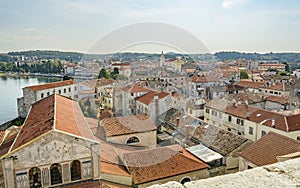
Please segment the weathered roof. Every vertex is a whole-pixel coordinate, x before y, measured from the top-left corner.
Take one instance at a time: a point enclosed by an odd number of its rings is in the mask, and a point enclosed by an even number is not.
[[[75,84],[76,83],[72,80],[64,80],[66,81],[54,82],[45,84],[30,86],[24,87],[35,91],[36,91],[49,89],[59,87]]]
[[[300,151],[300,142],[296,140],[287,137],[273,132],[270,132],[264,136],[260,139],[248,147],[240,153],[240,156],[259,166],[261,166],[276,163],[277,161],[276,157],[281,156],[288,154],[294,153],[298,151]]]
[[[253,88],[257,89],[262,87],[263,85],[263,83],[261,82],[244,81],[239,81],[241,82],[237,82],[235,85],[246,88]]]
[[[269,101],[282,104],[287,104],[288,103],[288,99],[285,97],[272,96],[268,96],[267,98],[266,96],[266,101]]]
[[[132,85],[134,86],[127,86],[122,89],[124,91],[129,93],[144,92],[148,92],[152,91],[146,88],[142,87],[141,87],[137,85]]]
[[[179,145],[173,145],[149,150],[138,151],[129,153],[126,153],[121,157],[129,171],[132,177],[135,184],[139,184],[148,182],[169,177],[185,173],[191,172],[208,168],[208,165],[187,151]]]
[[[89,127],[88,123],[82,113],[78,103],[75,101],[57,94],[53,94],[48,97],[41,100],[32,105],[27,118],[20,132],[16,138],[15,142],[11,149],[11,151],[16,149],[36,138],[50,131],[55,131],[57,130],[65,133],[70,134],[81,137],[85,139],[95,140],[92,132]]]
[[[223,155],[226,155],[230,153],[247,141],[247,139],[242,137],[243,136],[236,135],[230,132],[224,130],[215,126],[210,125],[207,125],[203,126],[199,126],[199,127],[195,129],[193,136],[195,138],[208,147],[217,152]]]
[[[152,102],[154,101],[154,95],[157,94],[158,94],[158,99],[161,99],[171,94],[167,93],[168,92],[158,92],[152,91],[148,93],[147,93],[144,95],[136,98],[136,101],[138,101],[146,105],[148,105]]]
[[[194,76],[190,77],[191,82],[199,83],[212,82],[216,82],[220,80],[216,77],[208,76],[203,76],[205,75],[201,76],[200,75],[198,76]]]
[[[100,122],[102,127],[104,128],[106,132],[106,136],[116,136],[126,134],[131,134],[141,132],[153,131],[157,129],[155,125],[148,115],[144,115],[140,114],[139,115],[135,115],[121,116],[117,117],[105,118]]]

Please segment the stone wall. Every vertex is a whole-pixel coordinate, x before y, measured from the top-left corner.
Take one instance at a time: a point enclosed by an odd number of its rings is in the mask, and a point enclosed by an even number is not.
[[[6,186],[7,187],[28,187],[29,183],[29,170],[34,167],[38,167],[41,172],[41,182],[43,186],[48,186],[51,184],[50,179],[50,167],[54,164],[60,164],[62,171],[62,184],[71,183],[70,170],[70,166],[73,161],[77,159],[80,163],[81,169],[81,177],[80,181],[85,179],[100,178],[99,169],[99,146],[93,145],[95,143],[71,136],[58,132],[51,132],[44,135],[31,143],[30,142],[22,148],[18,149],[14,152],[7,156],[2,160],[2,164]]]
[[[175,182],[169,182],[165,184],[151,186],[151,188],[188,188],[211,187],[225,187],[236,188],[265,187],[281,187],[296,188],[300,186],[300,158],[296,158],[284,162],[276,163],[271,165],[260,167],[245,171],[227,175],[219,176],[211,178],[189,182],[184,184],[184,186],[179,183]]]
[[[121,144],[126,144],[126,142],[129,138],[134,136],[138,138],[141,141],[138,143],[134,144],[134,146],[145,146],[149,148],[155,148],[156,146],[156,130],[152,131],[151,131],[139,133],[129,134],[121,135],[117,136],[109,137],[106,138],[108,142],[116,143]]]

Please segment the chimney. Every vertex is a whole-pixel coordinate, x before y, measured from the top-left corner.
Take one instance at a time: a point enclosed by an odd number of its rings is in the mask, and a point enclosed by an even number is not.
[[[155,92],[154,96],[155,110],[154,108],[155,112],[155,115],[154,113],[155,119],[155,124],[157,127],[159,123],[158,120],[158,94],[156,93]]]
[[[190,137],[190,126],[189,125],[185,125],[185,141],[188,141]]]
[[[176,127],[178,128],[179,127],[179,123],[180,119],[178,116],[176,119]]]
[[[272,119],[271,122],[272,122],[271,127],[274,127],[275,125],[275,119]]]

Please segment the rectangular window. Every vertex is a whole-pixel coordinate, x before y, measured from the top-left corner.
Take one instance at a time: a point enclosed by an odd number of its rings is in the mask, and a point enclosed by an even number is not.
[[[66,89],[64,89],[64,93],[66,93]]]
[[[244,125],[244,120],[242,120],[238,118],[237,117],[237,122],[236,120],[237,124],[242,125]]]
[[[75,92],[77,89],[77,87],[74,87]]]
[[[59,94],[61,94],[61,90],[59,90]]]
[[[266,133],[266,131],[261,131],[261,137],[263,137]]]
[[[44,94],[42,92],[41,94],[41,98],[44,98]]]
[[[232,117],[230,116],[228,116],[228,121],[231,122],[232,121]]]
[[[50,92],[47,92],[47,96],[51,95],[50,94]]]
[[[71,88],[67,88],[69,89],[69,92],[71,92]]]
[[[208,115],[210,112],[210,111],[207,107],[205,111]]]
[[[252,135],[253,135],[253,127],[249,127],[249,134]]]

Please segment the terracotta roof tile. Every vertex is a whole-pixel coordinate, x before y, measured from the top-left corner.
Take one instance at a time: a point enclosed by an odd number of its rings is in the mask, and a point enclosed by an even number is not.
[[[141,115],[133,115],[116,117],[106,118],[102,120],[101,121],[101,127],[102,125],[106,132],[106,136],[115,136],[119,135],[136,133],[141,132],[152,131],[156,130],[156,127],[152,120],[147,115],[143,115],[139,114]]]
[[[263,87],[263,83],[261,82],[244,81],[239,81],[241,82],[237,82],[235,85],[246,88],[253,88],[258,89],[262,87]]]
[[[101,173],[117,175],[131,177],[131,176],[128,172],[125,167],[118,164],[106,162],[102,161],[100,165],[100,167]]]
[[[146,88],[135,85],[132,86],[130,87],[131,86],[127,86],[122,89],[124,91],[129,93],[144,92],[148,92],[152,91]]]
[[[65,97],[55,94],[54,94],[35,103],[30,110],[27,118],[18,136],[17,137],[12,149],[13,150],[34,139],[52,130],[57,130],[92,140],[96,140],[95,139],[92,132],[89,127],[88,123],[82,113],[78,103],[75,101]]]
[[[0,133],[0,147],[2,142],[3,142],[5,134],[5,130],[1,130]]]
[[[45,84],[30,86],[24,87],[35,91],[48,89],[53,88],[65,86],[74,84],[76,83],[72,80],[65,80],[67,81],[54,82]]]
[[[66,188],[105,188],[107,187],[103,185],[101,180],[89,180],[85,181],[82,181],[74,183],[71,183],[66,185],[62,185],[59,187]]]
[[[211,125],[202,125],[195,129],[193,136],[195,138],[208,147],[217,152],[223,155],[226,155],[230,153],[247,141],[247,139],[242,137],[243,136],[236,135],[232,133]]]
[[[282,156],[288,154],[294,153],[298,151],[300,151],[300,142],[296,140],[289,138],[273,132],[270,132],[264,136],[260,139],[248,147],[240,153],[240,156],[246,159],[259,166],[261,166],[276,163],[277,161],[276,157],[278,156]]]
[[[59,95],[55,95],[55,101],[56,107],[55,116],[56,114],[55,121],[55,129],[68,133],[75,135],[92,140],[94,140],[95,139],[91,130],[90,129],[86,119],[85,118],[77,101],[75,101]]]
[[[191,82],[199,83],[212,82],[216,82],[220,80],[216,77],[208,76],[204,76],[204,75],[202,76],[194,76],[190,77]]]
[[[208,165],[191,154],[179,145],[171,145],[173,146],[162,147],[154,149],[134,152],[123,154],[122,158],[128,169],[133,178],[134,184],[139,184],[148,182],[177,175],[203,169],[208,168]]]
[[[158,99],[161,99],[171,94],[164,92],[158,92],[152,91],[144,95],[137,98],[135,99],[138,101],[146,105],[148,105],[152,102],[154,101],[154,94],[158,94]]]
[[[265,98],[267,99],[265,100],[278,103],[283,104],[287,104],[288,103],[288,99],[285,97],[271,96],[269,96]]]

